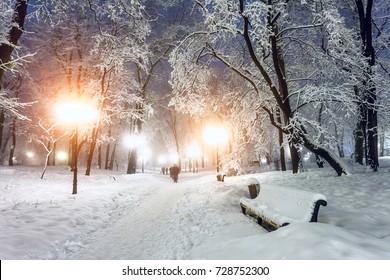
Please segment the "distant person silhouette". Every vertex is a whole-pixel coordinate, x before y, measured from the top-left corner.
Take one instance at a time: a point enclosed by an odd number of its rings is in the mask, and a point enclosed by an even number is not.
[[[172,178],[175,183],[179,182],[178,181],[178,176],[180,172],[180,168],[175,164],[170,168],[171,179]]]

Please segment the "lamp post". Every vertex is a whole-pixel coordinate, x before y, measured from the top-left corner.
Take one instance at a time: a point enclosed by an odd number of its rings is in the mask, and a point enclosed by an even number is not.
[[[78,142],[79,126],[85,123],[89,123],[97,119],[98,114],[96,108],[89,103],[77,100],[75,101],[70,101],[58,103],[56,107],[56,112],[57,118],[62,124],[72,126],[74,130],[74,134],[72,143],[73,163],[72,170],[73,168],[73,187],[72,194],[77,194],[77,188],[78,180],[77,182],[78,168]]]
[[[205,129],[204,134],[204,139],[210,144],[214,145],[216,150],[216,156],[217,172],[218,174],[220,170],[219,167],[220,163],[219,154],[219,145],[225,144],[227,140],[228,136],[227,132],[226,132],[225,128],[224,128],[220,126],[209,126]]]

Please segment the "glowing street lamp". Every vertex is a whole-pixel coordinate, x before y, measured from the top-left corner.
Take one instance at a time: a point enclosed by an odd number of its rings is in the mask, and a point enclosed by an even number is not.
[[[219,145],[221,145],[225,144],[228,138],[228,136],[227,132],[224,127],[218,126],[208,126],[204,131],[204,135],[203,133],[204,138],[209,144],[214,145],[215,145],[216,149],[216,155],[217,173],[219,173],[219,164],[220,166],[219,157],[219,150],[218,152]]]
[[[70,102],[59,103],[56,107],[56,112],[58,120],[63,123],[72,125],[81,123],[90,122],[98,118],[98,113],[95,107],[89,103],[78,101],[80,102],[74,101],[76,102],[68,101]]]
[[[144,140],[143,139],[140,135],[136,134],[128,134],[123,137],[123,142],[126,147],[130,149],[134,149],[139,147],[142,146]]]
[[[67,158],[67,154],[65,152],[61,151],[62,152],[58,152],[56,156],[58,160],[63,161],[65,161]]]
[[[73,155],[73,167],[72,165],[73,173],[73,189],[72,194],[77,194],[77,190],[78,152],[78,133],[79,125],[92,122],[98,118],[98,113],[96,109],[91,103],[83,102],[79,100],[75,101],[69,101],[58,103],[55,108],[55,112],[58,120],[65,125],[69,125],[73,127],[75,131],[73,139],[73,149],[72,147]]]
[[[26,156],[29,158],[33,158],[34,157],[34,153],[32,151],[28,151],[27,153],[26,151]]]

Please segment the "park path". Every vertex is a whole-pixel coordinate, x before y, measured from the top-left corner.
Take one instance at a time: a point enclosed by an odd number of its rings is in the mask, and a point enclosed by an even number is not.
[[[179,229],[181,221],[177,209],[180,200],[184,194],[186,189],[184,183],[180,183],[175,184],[167,177],[162,176],[160,185],[156,188],[150,187],[153,191],[144,199],[139,201],[138,206],[126,208],[127,213],[122,213],[118,220],[111,225],[96,232],[87,237],[89,239],[83,241],[84,245],[79,251],[69,256],[72,259],[172,259],[180,258],[190,249],[184,232]]]

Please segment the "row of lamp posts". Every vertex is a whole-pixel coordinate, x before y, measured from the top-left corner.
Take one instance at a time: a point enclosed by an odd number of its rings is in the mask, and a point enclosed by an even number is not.
[[[95,107],[89,103],[78,100],[59,103],[56,107],[56,114],[57,118],[63,125],[72,127],[74,131],[73,140],[73,167],[72,165],[73,173],[73,187],[72,194],[77,194],[78,158],[78,142],[79,126],[94,122],[98,119],[98,113]],[[219,146],[225,144],[228,138],[227,131],[221,126],[209,126],[204,131],[203,137],[207,143],[215,147],[216,155],[216,163],[217,173],[219,173],[220,169]],[[125,143],[129,149],[129,151],[144,145],[143,139],[138,135],[129,135],[124,138]],[[195,168],[195,160],[200,154],[200,149],[193,143],[189,148],[188,155],[191,159],[193,168]]]
[[[204,130],[203,137],[206,142],[211,145],[215,148],[216,156],[216,162],[217,178],[219,178],[220,166],[220,157],[219,150],[220,146],[226,144],[228,138],[228,134],[225,128],[221,126],[213,125],[214,126],[209,126]],[[196,144],[191,144],[188,149],[188,156],[192,165],[194,172],[196,167],[196,158],[200,157],[201,152],[199,148]]]

